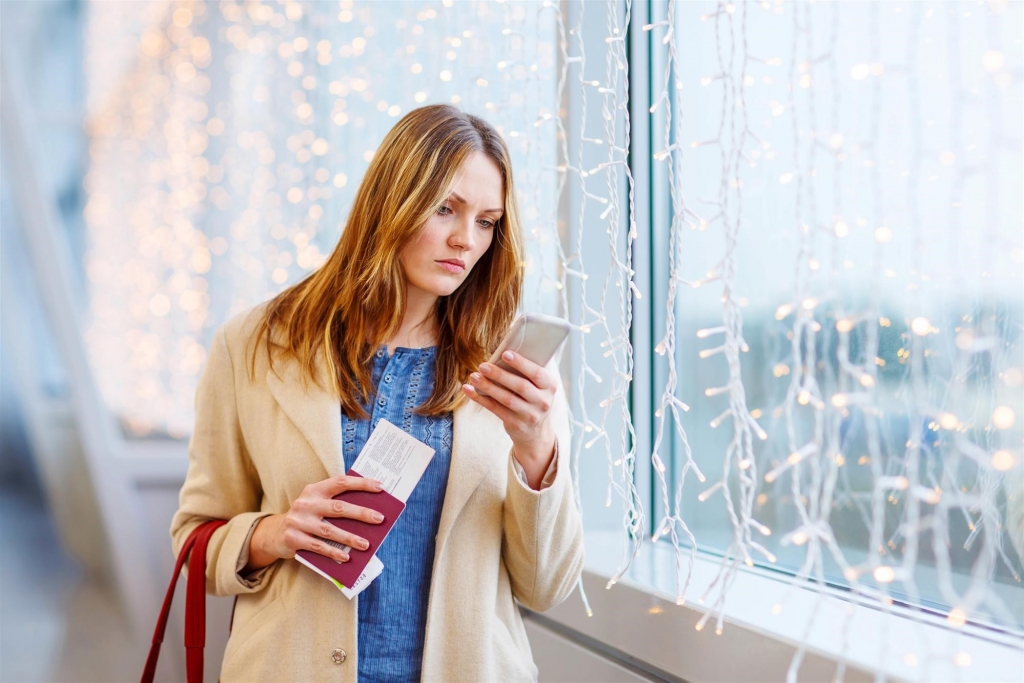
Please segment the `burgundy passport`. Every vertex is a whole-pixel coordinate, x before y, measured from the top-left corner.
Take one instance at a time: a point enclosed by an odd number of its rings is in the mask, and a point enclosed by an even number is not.
[[[321,554],[306,550],[300,550],[297,554],[310,563],[348,588],[352,587],[388,534],[405,507],[405,503],[385,491],[376,492],[356,491],[345,491],[332,498],[378,511],[383,514],[384,520],[377,525],[348,518],[324,518],[336,527],[366,539],[369,545],[366,550],[349,549],[349,561],[340,563]],[[346,473],[350,476],[362,476],[352,468]],[[329,545],[340,547],[335,541],[328,540]]]

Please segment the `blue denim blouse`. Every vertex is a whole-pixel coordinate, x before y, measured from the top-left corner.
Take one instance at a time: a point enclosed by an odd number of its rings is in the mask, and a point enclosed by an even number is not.
[[[383,573],[358,596],[358,680],[362,683],[420,680],[425,627],[436,537],[448,479],[452,445],[452,413],[436,417],[416,415],[411,411],[429,399],[434,387],[436,346],[419,349],[397,347],[390,358],[382,345],[373,357],[373,382],[376,392],[364,407],[369,414],[368,420],[350,419],[341,413],[344,465],[349,469],[380,419],[384,418],[434,449],[436,454],[407,502],[407,506],[377,553],[385,568]]]

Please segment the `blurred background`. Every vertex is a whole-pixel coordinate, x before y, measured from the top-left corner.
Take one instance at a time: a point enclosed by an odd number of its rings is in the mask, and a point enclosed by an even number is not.
[[[554,311],[555,279],[542,283],[541,271],[553,272],[556,255],[540,230],[554,213],[555,187],[541,187],[541,168],[555,166],[554,126],[520,136],[538,118],[555,112],[554,21],[539,22],[532,3],[266,2],[17,0],[0,2],[3,53],[2,234],[2,451],[0,479],[4,552],[0,572],[0,678],[5,681],[136,679],[173,560],[166,531],[185,469],[195,388],[214,329],[236,313],[273,295],[320,265],[333,248],[356,189],[377,145],[400,116],[422,103],[449,102],[486,117],[505,135],[514,156],[524,215],[532,228],[527,269],[534,277],[525,302],[531,309]],[[181,630],[172,623],[161,675],[175,678]],[[214,644],[226,637],[226,622],[215,628]]]
[[[79,428],[72,388],[74,374],[59,340],[67,334],[81,362],[85,359],[78,327],[89,304],[83,268],[87,237],[83,211],[86,201],[83,180],[88,164],[84,57],[86,2],[25,2],[0,5],[0,43],[2,47],[2,140],[0,198],[2,329],[0,344],[0,540],[5,550],[0,556],[0,676],[5,681],[75,680],[81,673],[94,680],[111,674],[125,678],[137,664],[118,644],[130,640],[130,627],[118,599],[107,554],[107,541]]]

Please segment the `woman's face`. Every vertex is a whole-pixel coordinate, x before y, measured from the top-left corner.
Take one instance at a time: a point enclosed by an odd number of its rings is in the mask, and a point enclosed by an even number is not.
[[[427,222],[420,234],[404,249],[399,258],[405,274],[410,299],[426,296],[434,298],[452,294],[468,276],[474,266],[491,245],[496,223],[503,213],[503,184],[500,171],[495,162],[482,152],[474,152],[464,163],[456,177],[448,198],[439,209]]]

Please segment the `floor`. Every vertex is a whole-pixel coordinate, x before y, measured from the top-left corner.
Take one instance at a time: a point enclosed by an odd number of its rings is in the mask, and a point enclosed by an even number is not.
[[[37,489],[9,479],[0,483],[0,563],[0,683],[101,682],[137,681],[141,672],[140,654],[130,652],[126,646],[127,627],[118,607],[105,588],[83,572],[62,552],[50,517]]]

